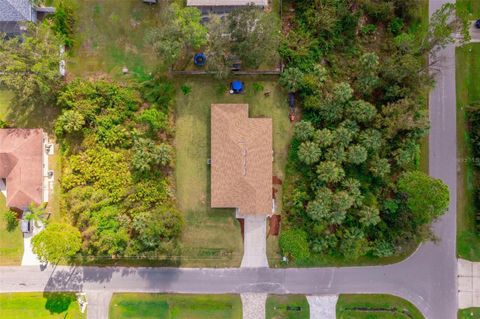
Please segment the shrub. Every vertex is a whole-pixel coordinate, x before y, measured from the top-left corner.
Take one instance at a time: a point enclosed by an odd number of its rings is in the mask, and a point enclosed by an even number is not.
[[[55,12],[51,19],[53,23],[52,27],[55,33],[63,38],[64,43],[67,48],[72,48],[74,44],[74,32],[76,24],[76,18],[75,14],[76,10],[74,2],[71,0],[60,0],[55,3]]]
[[[187,96],[191,91],[191,87],[185,84],[184,84],[181,86],[181,90],[183,94]]]
[[[253,91],[256,93],[260,92],[264,90],[264,86],[261,83],[255,82],[252,85]]]
[[[281,232],[279,240],[279,244],[283,254],[292,257],[294,260],[299,261],[306,260],[310,255],[307,239],[307,233],[300,229],[286,229]]]
[[[11,232],[12,231],[18,226],[18,221],[17,216],[14,212],[9,210],[5,213],[4,217],[7,225],[6,226],[7,231]]]

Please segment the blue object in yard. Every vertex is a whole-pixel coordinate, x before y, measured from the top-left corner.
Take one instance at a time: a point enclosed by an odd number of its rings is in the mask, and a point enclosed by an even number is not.
[[[244,83],[240,81],[236,80],[238,81],[232,81],[230,84],[230,93],[237,94],[242,93],[244,89]]]
[[[194,64],[198,66],[204,66],[206,62],[206,56],[202,53],[196,53],[194,57]]]

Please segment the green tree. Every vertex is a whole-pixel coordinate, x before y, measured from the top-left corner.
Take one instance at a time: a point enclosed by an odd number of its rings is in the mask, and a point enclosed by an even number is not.
[[[137,121],[148,125],[149,131],[152,135],[156,134],[159,130],[164,130],[168,127],[167,118],[166,114],[154,108],[150,108],[141,112],[137,117]]]
[[[320,163],[319,163],[316,170],[317,174],[319,180],[326,183],[336,183],[340,181],[344,178],[345,174],[345,173],[342,167],[340,167],[337,163],[329,161],[325,161]]]
[[[55,131],[58,136],[61,136],[64,132],[69,133],[75,132],[81,130],[85,123],[85,119],[82,114],[75,110],[66,110],[58,117],[55,123]]]
[[[25,219],[34,223],[36,227],[40,227],[40,223],[44,224],[46,221],[45,216],[45,212],[46,204],[42,204],[38,205],[31,203],[28,207],[29,214],[27,215],[26,215]]]
[[[0,41],[0,84],[4,87],[13,92],[15,96],[14,100],[19,103],[43,104],[51,102],[56,92],[61,87],[61,77],[59,71],[59,65],[61,58],[59,51],[61,41],[57,38],[46,24],[30,24],[26,33],[21,37],[14,37]]]
[[[32,239],[32,251],[38,256],[41,261],[55,263],[72,257],[81,249],[81,235],[78,229],[68,224],[62,223],[51,223],[43,230]]]
[[[301,161],[308,165],[311,165],[316,163],[319,161],[322,154],[321,150],[319,146],[313,142],[309,141],[306,141],[301,144],[298,151],[298,156],[300,160]]]
[[[132,163],[135,169],[141,172],[148,172],[156,165],[166,166],[169,165],[172,158],[173,150],[171,146],[163,143],[159,145],[155,145],[154,140],[143,138],[141,138],[134,142],[133,150],[133,154]]]
[[[208,43],[206,51],[207,60],[206,66],[209,71],[214,72],[215,77],[219,79],[225,79],[231,72],[231,66],[229,63],[229,57],[231,49],[231,43],[230,38],[224,35],[228,26],[226,21],[222,19],[217,15],[210,15],[209,18],[210,19],[207,25],[208,31]]]
[[[375,117],[376,113],[376,108],[372,104],[362,100],[356,100],[358,101],[353,101],[348,105],[346,110],[347,114],[346,116],[360,123],[364,123],[370,121]]]
[[[414,216],[414,222],[420,225],[429,223],[441,215],[447,210],[449,203],[449,191],[448,186],[439,179],[433,178],[420,171],[410,171],[401,175],[398,181],[398,190],[405,195],[408,208],[411,210]]]
[[[322,147],[327,147],[331,145],[334,139],[334,137],[333,132],[326,128],[323,129],[315,131],[314,135],[313,136],[313,141],[318,145]]]
[[[248,5],[232,11],[228,16],[228,28],[232,44],[232,53],[238,56],[247,67],[258,68],[262,63],[269,62],[275,59],[281,35],[280,30],[280,22],[276,14],[272,13],[267,13],[253,5]]]
[[[370,161],[369,169],[371,173],[375,176],[380,178],[384,178],[386,175],[390,173],[391,169],[388,159],[382,158],[374,158],[374,159]]]
[[[198,49],[207,43],[207,28],[201,24],[201,13],[196,7],[182,7],[174,2],[163,12],[162,21],[162,27],[152,29],[147,32],[146,40],[163,60],[166,65],[171,65],[176,62],[180,55],[189,49]]]
[[[315,129],[311,123],[312,122],[302,120],[302,121],[296,123],[295,126],[294,131],[295,137],[301,141],[305,141],[310,140],[313,136],[315,132]]]
[[[288,68],[284,70],[280,76],[280,78],[279,83],[289,92],[295,92],[299,89],[304,77],[303,73],[300,69],[293,67],[292,68]]]
[[[366,161],[367,157],[367,151],[363,146],[359,145],[350,145],[347,150],[348,162],[349,162],[353,164],[360,164]]]

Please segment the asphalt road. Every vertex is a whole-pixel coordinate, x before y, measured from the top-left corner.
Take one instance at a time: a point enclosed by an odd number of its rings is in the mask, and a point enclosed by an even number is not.
[[[451,197],[449,211],[434,226],[435,233],[440,240],[437,244],[431,243],[424,244],[407,260],[390,266],[298,269],[188,269],[166,268],[115,268],[81,267],[76,268],[58,267],[53,271],[52,267],[40,272],[39,267],[1,267],[0,272],[0,292],[31,291],[83,291],[92,293],[111,292],[166,292],[189,293],[234,293],[257,292],[289,294],[386,293],[396,295],[407,299],[416,305],[428,319],[455,319],[457,310],[456,213],[456,142],[455,51],[454,46],[450,46],[442,52],[443,61],[438,67],[437,85],[430,95],[430,117],[431,123],[429,153],[430,175],[441,179],[449,185]],[[433,11],[447,1],[441,0],[430,0],[430,11]]]

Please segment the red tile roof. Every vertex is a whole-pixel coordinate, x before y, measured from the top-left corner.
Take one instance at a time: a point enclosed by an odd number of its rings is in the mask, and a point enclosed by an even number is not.
[[[211,108],[211,207],[237,207],[242,215],[253,214],[268,215],[272,214],[272,162],[273,158],[272,137],[272,120],[268,118],[248,118],[248,104],[213,104]]]
[[[7,206],[12,208],[23,209],[32,203],[39,204],[43,202],[43,131],[40,129],[0,129],[0,178],[6,179],[7,193]]]

